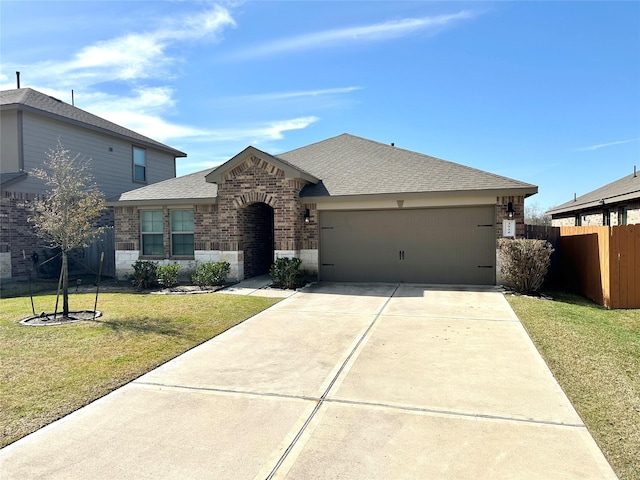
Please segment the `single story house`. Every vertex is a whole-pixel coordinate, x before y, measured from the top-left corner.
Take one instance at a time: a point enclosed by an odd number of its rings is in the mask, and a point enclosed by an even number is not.
[[[537,192],[537,186],[411,151],[347,134],[342,135],[274,156],[250,146],[220,166],[124,193],[115,201],[116,265],[118,276],[123,277],[132,272],[132,265],[138,258],[193,266],[198,262],[225,260],[231,264],[231,277],[236,280],[267,273],[275,257],[300,257],[306,271],[324,281],[420,282],[454,284],[496,284],[496,241],[510,225],[512,237],[524,235],[524,200]]]
[[[607,226],[640,224],[640,179],[634,166],[634,172],[604,186],[580,196],[551,209],[546,212],[552,216],[552,226]]]

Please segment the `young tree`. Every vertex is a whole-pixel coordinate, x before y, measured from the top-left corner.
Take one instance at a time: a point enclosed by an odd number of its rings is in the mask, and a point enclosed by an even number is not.
[[[69,316],[68,294],[68,253],[75,248],[88,246],[93,239],[104,231],[106,227],[96,227],[95,222],[106,208],[104,195],[93,182],[93,178],[89,170],[89,160],[82,160],[79,154],[73,157],[59,140],[56,148],[49,150],[42,169],[35,169],[31,172],[35,177],[41,179],[50,187],[43,198],[33,202],[33,213],[30,219],[34,224],[37,235],[50,242],[53,247],[60,247],[62,256],[63,316]]]

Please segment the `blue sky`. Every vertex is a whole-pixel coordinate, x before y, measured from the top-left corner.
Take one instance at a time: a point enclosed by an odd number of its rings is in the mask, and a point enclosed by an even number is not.
[[[249,145],[276,154],[347,132],[359,136],[413,150],[538,185],[539,193],[527,201],[545,210],[632,172],[634,164],[640,166],[640,2],[530,2],[274,1],[220,2],[194,1],[1,1],[0,6],[0,90],[15,88],[15,71],[21,71],[21,84],[55,96],[70,103],[72,88],[77,106],[186,152],[189,157],[178,160],[178,176],[220,164]]]

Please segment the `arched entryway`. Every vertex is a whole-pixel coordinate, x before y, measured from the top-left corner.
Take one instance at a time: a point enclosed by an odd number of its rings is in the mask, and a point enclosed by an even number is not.
[[[240,227],[242,238],[242,244],[244,252],[244,277],[248,278],[268,273],[269,269],[273,262],[274,252],[274,212],[273,208],[265,203],[257,202],[241,207],[239,211]]]

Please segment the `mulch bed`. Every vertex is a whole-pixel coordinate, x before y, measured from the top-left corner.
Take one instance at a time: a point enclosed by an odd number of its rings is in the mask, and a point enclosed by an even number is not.
[[[38,315],[28,317],[20,321],[20,324],[28,326],[51,326],[60,325],[82,321],[89,321],[102,316],[102,311],[82,310],[80,311],[71,311],[66,317],[60,312],[56,314],[43,312]]]

